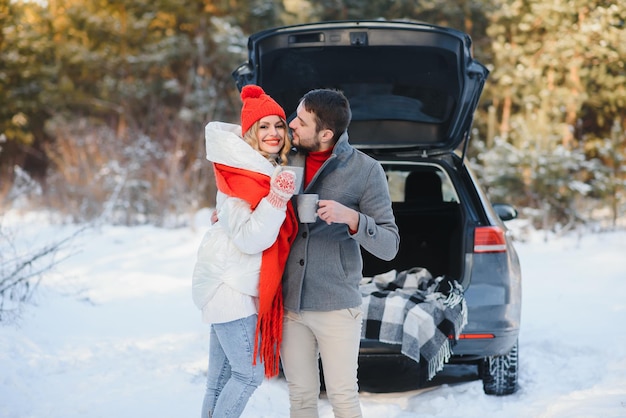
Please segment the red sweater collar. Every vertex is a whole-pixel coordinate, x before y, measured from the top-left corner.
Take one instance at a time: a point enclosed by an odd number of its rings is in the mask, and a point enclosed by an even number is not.
[[[332,154],[333,148],[323,151],[311,152],[306,156],[305,182],[304,186],[306,188],[315,175],[319,169],[324,163]]]

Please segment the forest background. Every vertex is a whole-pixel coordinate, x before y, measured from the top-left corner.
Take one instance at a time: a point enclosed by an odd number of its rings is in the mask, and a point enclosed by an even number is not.
[[[113,224],[183,226],[198,209],[214,205],[215,189],[213,175],[204,157],[203,127],[211,119],[238,123],[240,101],[231,72],[247,59],[247,36],[270,27],[327,20],[362,19],[416,20],[460,29],[472,36],[475,57],[491,70],[475,119],[468,159],[482,180],[492,201],[512,203],[537,227],[563,231],[584,223],[614,229],[626,206],[626,2],[591,0],[459,0],[455,2],[439,0],[318,0],[42,0],[38,1],[0,0],[0,209],[49,209],[68,221],[83,222],[99,220]]]

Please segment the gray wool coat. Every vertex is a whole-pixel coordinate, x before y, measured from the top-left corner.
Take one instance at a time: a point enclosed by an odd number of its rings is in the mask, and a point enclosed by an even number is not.
[[[319,194],[319,200],[334,200],[359,212],[359,226],[356,234],[350,235],[347,224],[327,224],[318,218],[315,223],[307,224],[300,223],[298,234],[292,246],[283,277],[283,291],[285,308],[292,311],[327,311],[358,307],[363,303],[359,287],[362,277],[362,261],[360,246],[375,256],[385,260],[392,260],[398,251],[399,235],[393,214],[386,176],[380,163],[348,144],[348,136],[345,132],[335,145],[332,155],[321,167],[304,192]],[[297,165],[298,155],[292,164]],[[293,199],[294,207],[297,200]]]

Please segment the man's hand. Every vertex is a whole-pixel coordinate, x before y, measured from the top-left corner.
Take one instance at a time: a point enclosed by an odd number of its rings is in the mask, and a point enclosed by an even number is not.
[[[317,212],[320,219],[324,221],[328,224],[335,223],[342,223],[347,224],[350,230],[354,231],[358,230],[359,218],[359,213],[355,210],[349,208],[333,200],[319,200],[319,207]]]

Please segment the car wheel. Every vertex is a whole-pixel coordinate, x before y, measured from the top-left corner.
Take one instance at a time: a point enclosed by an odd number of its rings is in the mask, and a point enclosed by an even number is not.
[[[507,354],[497,356],[487,357],[482,360],[479,365],[479,371],[483,381],[483,389],[486,394],[500,396],[512,394],[517,390],[518,372],[519,365],[518,358],[518,344],[517,342]]]

